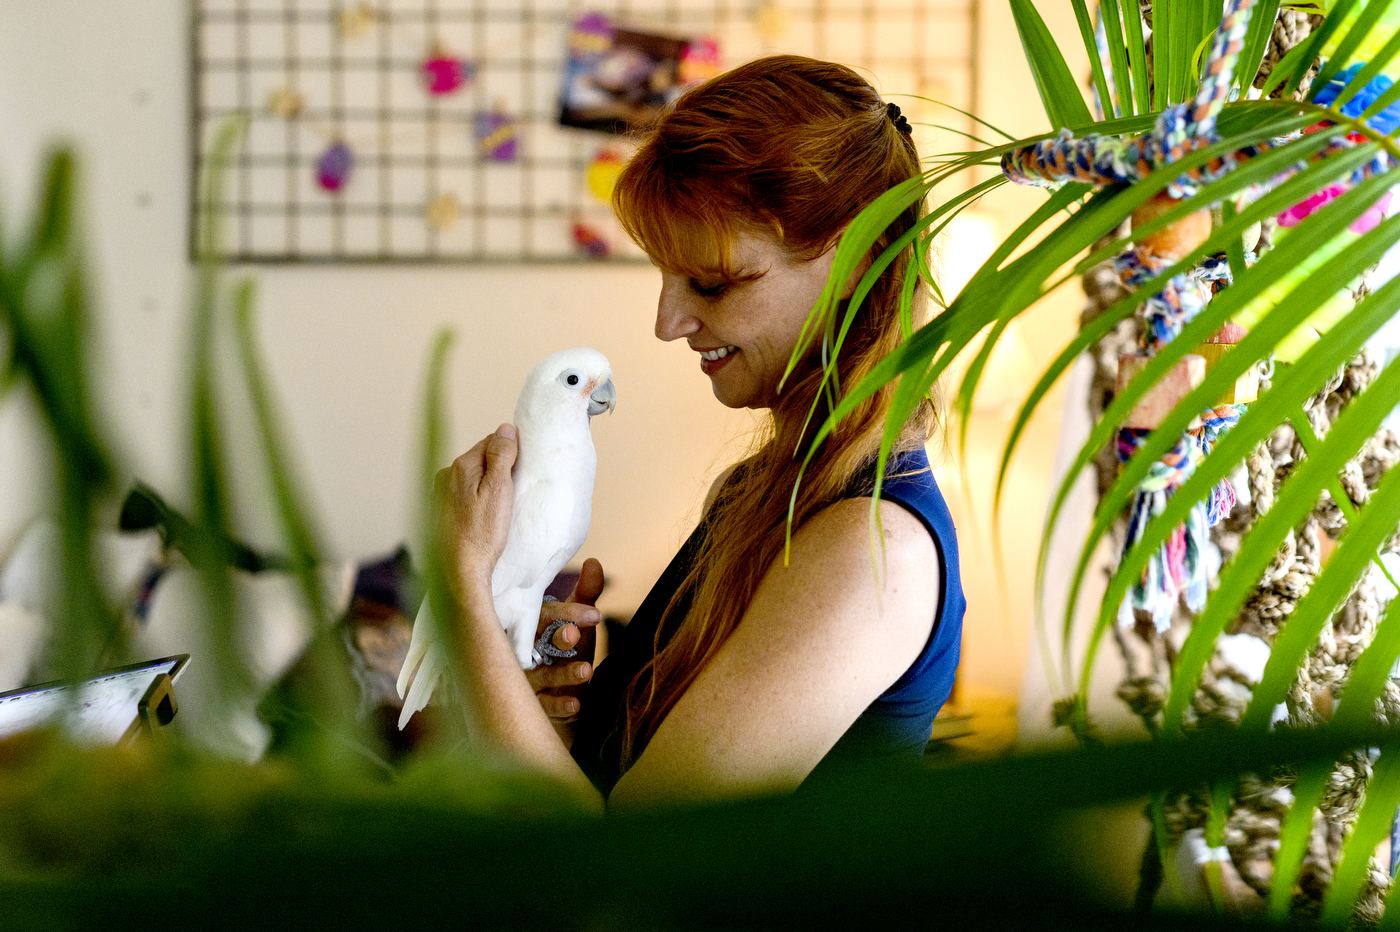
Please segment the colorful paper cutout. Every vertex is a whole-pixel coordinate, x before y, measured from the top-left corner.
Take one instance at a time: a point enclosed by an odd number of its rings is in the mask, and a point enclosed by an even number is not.
[[[681,57],[679,73],[681,83],[688,86],[708,79],[720,73],[722,67],[719,45],[715,39],[708,37],[701,37],[693,40],[687,45]]]
[[[514,118],[498,110],[488,113],[480,114],[474,122],[473,133],[478,150],[483,157],[491,161],[502,162],[514,162],[518,154],[519,123]]]
[[[461,213],[460,203],[454,192],[445,192],[433,199],[426,210],[426,218],[430,226],[439,231],[447,229],[454,225],[460,217]]]
[[[348,145],[342,141],[336,141],[329,146],[318,159],[316,164],[318,184],[328,192],[340,191],[349,180],[354,160],[353,155]]]
[[[753,14],[754,25],[760,37],[766,40],[775,40],[781,38],[787,33],[789,26],[787,14],[776,0],[768,0],[757,7]]]
[[[586,170],[585,175],[586,185],[591,195],[598,200],[608,204],[611,200],[612,193],[625,162],[621,155],[610,149],[603,149],[596,154]]]
[[[593,227],[581,222],[575,222],[572,226],[572,235],[575,243],[590,256],[596,259],[608,258],[612,251],[611,246],[607,239]]]
[[[422,64],[422,70],[427,91],[434,96],[441,96],[454,93],[472,80],[475,74],[475,67],[473,63],[438,51]]]
[[[344,40],[354,40],[365,36],[375,24],[377,17],[374,7],[368,2],[361,2],[354,5],[343,8],[340,12],[337,19],[337,26],[340,37]]]
[[[278,88],[269,94],[267,100],[267,110],[276,116],[285,119],[292,119],[300,114],[304,106],[303,96],[289,88]]]

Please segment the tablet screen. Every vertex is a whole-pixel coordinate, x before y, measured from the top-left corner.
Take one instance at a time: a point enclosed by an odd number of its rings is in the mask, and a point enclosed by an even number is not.
[[[188,655],[179,655],[111,670],[77,683],[55,683],[23,688],[0,694],[0,738],[50,724],[56,719],[66,715],[66,728],[75,740],[86,744],[115,745],[135,732],[140,716],[140,703],[162,674],[177,678],[188,660]]]

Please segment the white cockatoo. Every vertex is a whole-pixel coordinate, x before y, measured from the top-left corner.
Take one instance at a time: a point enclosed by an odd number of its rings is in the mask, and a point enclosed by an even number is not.
[[[540,661],[534,646],[545,589],[582,545],[589,528],[596,459],[590,431],[590,418],[615,407],[616,397],[608,359],[591,348],[572,348],[548,356],[528,374],[513,415],[518,441],[518,455],[512,470],[514,492],[512,516],[506,546],[493,571],[491,583],[494,606],[523,669],[530,669]],[[401,730],[414,713],[426,705],[446,665],[443,646],[437,641],[435,624],[425,597],[415,622],[410,646],[396,686],[404,702],[398,725]]]

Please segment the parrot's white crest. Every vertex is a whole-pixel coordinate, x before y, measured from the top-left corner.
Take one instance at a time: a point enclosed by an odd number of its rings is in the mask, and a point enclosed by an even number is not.
[[[530,669],[540,662],[533,649],[545,590],[581,546],[590,522],[596,458],[589,427],[591,417],[615,408],[616,398],[608,360],[590,348],[572,348],[548,356],[528,374],[516,405],[513,422],[518,436],[518,455],[512,471],[514,490],[512,519],[505,548],[491,579],[494,606],[523,669]],[[415,621],[411,643],[396,686],[404,702],[398,724],[400,729],[427,703],[447,664],[426,597]]]

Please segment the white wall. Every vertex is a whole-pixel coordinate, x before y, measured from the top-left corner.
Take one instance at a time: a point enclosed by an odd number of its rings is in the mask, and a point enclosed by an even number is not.
[[[458,334],[451,370],[453,438],[461,450],[510,417],[522,375],[544,354],[572,345],[591,345],[608,355],[614,367],[620,407],[593,425],[600,462],[593,529],[583,552],[600,557],[614,585],[603,606],[627,613],[634,608],[692,524],[710,477],[724,464],[723,443],[750,420],[717,405],[692,353],[682,344],[662,345],[650,335],[659,275],[647,267],[369,267],[259,267],[261,339],[329,547],[338,558],[360,558],[390,549],[409,534],[425,357],[437,327],[450,324]],[[7,217],[28,202],[41,152],[53,139],[71,139],[80,151],[97,311],[98,380],[103,423],[131,471],[183,501],[185,460],[182,450],[190,272],[186,257],[188,4],[173,0],[107,4],[96,0],[0,3],[0,175]],[[40,435],[18,397],[0,403],[0,556],[44,503]],[[275,523],[258,488],[259,454],[250,434],[239,430],[230,443],[244,533],[264,544],[276,543]]]

